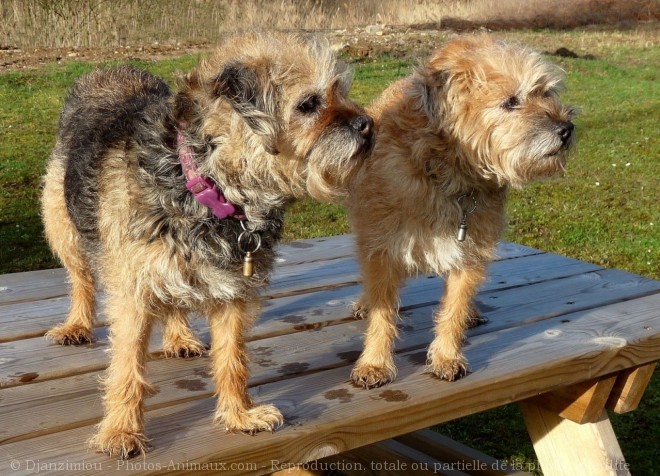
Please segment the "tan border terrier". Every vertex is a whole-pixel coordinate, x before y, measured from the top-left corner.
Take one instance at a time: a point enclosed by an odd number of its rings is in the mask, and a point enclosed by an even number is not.
[[[393,342],[397,335],[396,321],[398,289],[407,276],[431,272],[446,276],[446,290],[439,310],[434,314],[435,337],[428,351],[428,371],[441,379],[452,381],[466,374],[469,366],[461,350],[466,328],[481,319],[473,300],[504,229],[505,198],[509,187],[518,188],[528,181],[561,172],[574,139],[573,109],[562,105],[558,97],[562,84],[562,71],[532,51],[483,36],[454,38],[439,49],[410,76],[391,85],[368,110],[376,120],[377,138],[373,153],[350,183],[349,216],[356,238],[365,292],[356,307],[357,316],[368,316],[369,321],[363,351],[352,372],[352,381],[367,388],[380,386],[394,379],[396,372],[393,356]]]
[[[69,273],[72,289],[72,307],[66,321],[46,334],[61,345],[91,342],[97,284],[107,290],[107,314],[110,324],[111,358],[105,381],[105,414],[91,443],[98,450],[125,459],[148,449],[144,428],[143,399],[152,392],[145,370],[150,332],[157,321],[164,325],[164,353],[183,356],[197,355],[206,350],[188,328],[188,315],[194,311],[208,316],[212,339],[212,372],[218,398],[215,418],[230,431],[252,432],[271,430],[282,422],[282,414],[272,405],[256,405],[248,393],[248,358],[245,346],[247,333],[258,313],[258,290],[268,282],[287,204],[305,193],[330,201],[341,196],[336,184],[348,179],[372,148],[372,119],[347,98],[351,76],[338,61],[325,39],[278,33],[249,33],[229,38],[216,53],[183,78],[175,93],[161,80],[148,73],[129,67],[99,70],[79,79],[69,92],[61,117],[58,138],[48,165],[42,204],[47,238]]]

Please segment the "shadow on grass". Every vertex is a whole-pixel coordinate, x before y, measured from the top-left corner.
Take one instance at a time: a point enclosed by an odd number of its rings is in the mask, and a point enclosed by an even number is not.
[[[0,222],[0,268],[0,274],[5,273],[18,272],[60,267],[59,263],[49,250],[43,231],[43,225],[39,217],[30,217],[15,221],[4,221]]]

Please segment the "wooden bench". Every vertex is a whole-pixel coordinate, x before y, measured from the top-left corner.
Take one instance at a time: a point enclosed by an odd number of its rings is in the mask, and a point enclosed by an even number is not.
[[[360,351],[366,322],[352,319],[350,305],[360,294],[359,273],[350,236],[292,242],[282,246],[272,285],[265,291],[263,313],[251,336],[251,391],[257,401],[275,403],[285,415],[286,425],[275,432],[255,436],[231,435],[212,425],[214,402],[206,357],[188,360],[162,358],[159,330],[153,335],[148,373],[159,392],[147,401],[147,431],[155,448],[145,456],[122,463],[86,449],[86,443],[102,413],[98,379],[107,363],[107,332],[102,314],[95,330],[98,342],[78,347],[62,347],[43,340],[44,331],[64,319],[69,303],[64,271],[60,269],[0,276],[0,474],[45,474],[62,470],[62,474],[137,473],[228,474],[307,473],[332,467],[348,474],[417,474],[412,467],[430,474],[503,474],[512,469],[439,435],[418,431],[432,425],[519,401],[544,474],[629,474],[605,409],[621,413],[635,409],[660,357],[660,282],[510,243],[502,243],[477,302],[490,322],[470,331],[466,351],[473,372],[453,384],[439,381],[424,373],[425,350],[431,338],[431,315],[443,288],[440,277],[424,276],[409,280],[402,293],[401,339],[397,343],[398,379],[387,387],[366,391],[348,383],[350,370]],[[209,338],[205,320],[195,319],[196,332],[208,343]],[[485,467],[471,472],[482,461]]]

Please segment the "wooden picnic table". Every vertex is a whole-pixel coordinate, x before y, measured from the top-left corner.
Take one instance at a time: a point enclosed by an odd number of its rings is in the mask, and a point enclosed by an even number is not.
[[[163,358],[159,329],[153,333],[148,375],[159,391],[147,401],[147,432],[154,448],[145,456],[122,462],[88,450],[86,444],[103,412],[98,380],[108,362],[106,322],[102,312],[96,329],[97,343],[68,348],[47,342],[42,336],[47,329],[64,319],[69,305],[65,272],[59,269],[0,275],[0,474],[165,474],[267,474],[319,459],[315,465],[302,466],[301,472],[333,467],[347,474],[473,474],[477,461],[484,464],[479,474],[505,474],[496,461],[440,436],[419,429],[518,401],[545,474],[629,474],[605,409],[623,412],[635,409],[660,357],[660,282],[511,243],[502,243],[477,303],[490,322],[469,331],[466,354],[472,368],[469,376],[452,383],[436,380],[424,372],[426,348],[432,337],[431,316],[441,294],[442,278],[424,275],[408,281],[401,298],[401,337],[397,344],[397,381],[380,389],[364,390],[349,384],[350,369],[360,353],[366,322],[352,318],[351,304],[360,294],[359,274],[351,235],[334,237],[299,241],[282,245],[271,285],[264,293],[263,313],[251,335],[251,391],[256,401],[275,403],[285,415],[286,424],[275,432],[253,436],[229,434],[211,423],[215,403],[207,356],[189,360]],[[205,319],[195,319],[196,332],[206,342],[210,341]]]

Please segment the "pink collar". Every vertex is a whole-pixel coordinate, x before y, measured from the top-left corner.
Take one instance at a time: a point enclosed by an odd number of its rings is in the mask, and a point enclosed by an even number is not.
[[[231,217],[240,220],[246,220],[245,215],[241,213],[239,207],[226,200],[224,195],[210,179],[201,175],[197,170],[197,165],[192,148],[185,143],[185,137],[182,131],[187,125],[182,123],[177,133],[177,144],[179,157],[186,180],[186,187],[193,195],[198,202],[212,209],[213,215],[220,219],[224,219]]]

